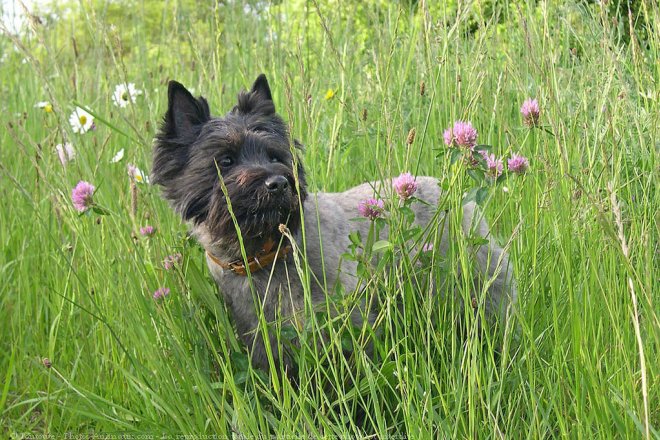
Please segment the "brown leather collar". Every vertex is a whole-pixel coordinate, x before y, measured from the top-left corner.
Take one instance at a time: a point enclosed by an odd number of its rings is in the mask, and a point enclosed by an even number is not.
[[[276,260],[285,258],[287,254],[291,252],[292,248],[290,244],[277,249],[274,242],[270,237],[265,243],[260,251],[255,255],[247,258],[248,267],[251,274],[268,266]],[[238,259],[232,262],[227,263],[223,262],[207,250],[207,254],[212,261],[221,267],[226,270],[230,270],[238,275],[247,276],[247,269],[242,259]]]

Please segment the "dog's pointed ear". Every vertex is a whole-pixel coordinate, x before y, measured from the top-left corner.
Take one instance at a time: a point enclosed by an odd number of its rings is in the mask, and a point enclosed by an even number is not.
[[[170,81],[168,85],[168,109],[165,118],[165,130],[168,135],[173,136],[183,136],[195,131],[195,127],[202,125],[210,119],[210,111],[206,99],[202,97],[194,98],[190,92],[181,84],[175,81]]]
[[[270,88],[266,77],[263,73],[258,76],[253,85],[251,90],[251,94],[258,95],[264,99],[272,101],[272,96]]]
[[[261,74],[256,79],[250,91],[241,91],[238,95],[238,103],[232,110],[232,112],[237,112],[246,115],[250,114],[259,115],[270,115],[276,112],[274,103],[272,98],[272,94],[267,80],[265,75]]]

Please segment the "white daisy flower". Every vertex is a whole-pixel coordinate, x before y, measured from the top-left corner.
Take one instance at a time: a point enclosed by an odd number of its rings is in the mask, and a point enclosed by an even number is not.
[[[128,104],[132,104],[136,102],[136,97],[144,93],[140,90],[135,88],[135,83],[129,83],[127,84],[120,84],[116,85],[112,98],[115,105],[121,108],[125,108]]]
[[[53,107],[51,103],[47,101],[40,101],[33,107],[43,109],[45,112],[50,113],[53,111]]]
[[[132,164],[128,164],[127,169],[128,171],[128,175],[132,178],[138,183],[145,183],[149,184],[149,176],[144,173],[136,166]]]
[[[63,144],[58,144],[55,148],[58,155],[59,159],[63,166],[65,166],[67,162],[71,161],[75,159],[76,153],[71,143],[67,142]]]
[[[116,163],[122,160],[124,156],[124,152],[125,150],[123,148],[117,152],[110,161],[112,163]]]
[[[44,108],[50,103],[47,101],[39,101],[41,102],[37,102],[34,107],[37,108]]]
[[[77,106],[73,113],[70,115],[69,122],[72,127],[74,133],[78,133],[83,134],[90,130],[94,129],[94,117],[86,111]]]

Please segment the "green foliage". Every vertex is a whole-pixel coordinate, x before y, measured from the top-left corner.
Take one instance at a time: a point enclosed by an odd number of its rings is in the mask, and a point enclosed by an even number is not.
[[[622,2],[383,2],[297,1],[288,2],[94,1],[55,3],[27,32],[0,38],[0,191],[4,201],[0,214],[0,438],[29,434],[215,434],[219,436],[472,438],[621,437],[659,436],[660,353],[658,240],[658,155],[660,121],[658,7],[653,1],[632,2],[632,33]],[[405,172],[439,177],[443,195],[435,230],[413,227],[413,203],[387,199],[388,218],[375,221],[368,237],[353,233],[344,261],[358,261],[362,290],[347,293],[342,286],[327,286],[333,311],[306,309],[304,324],[269,324],[283,345],[299,351],[300,373],[295,384],[285,375],[268,375],[252,368],[205,264],[204,253],[152,186],[128,178],[128,163],[148,173],[153,135],[165,109],[167,79],[176,79],[208,98],[214,115],[232,108],[236,94],[262,72],[268,73],[277,107],[305,147],[304,160],[312,190],[334,191]],[[507,325],[487,326],[466,304],[479,301],[469,280],[473,248],[485,240],[459,227],[462,203],[479,201],[493,227],[493,238],[509,247],[520,299]],[[480,160],[472,164],[463,151],[443,145],[443,131],[456,120],[470,121],[478,130],[480,147],[503,159],[520,152],[531,160],[526,175],[492,178]],[[365,296],[378,301],[382,310],[376,327],[352,327],[346,317]],[[81,216],[71,205],[71,190],[80,179],[94,183],[96,208]],[[68,118],[77,104],[96,116],[96,131],[74,134]],[[522,124],[519,106],[530,96],[541,103],[541,124],[532,130]],[[442,227],[450,228],[451,245],[446,254],[417,251]],[[123,109],[112,104],[116,84],[131,82],[144,93]],[[71,141],[77,156],[63,167],[55,146]],[[429,295],[436,274],[447,280],[443,295]],[[183,258],[167,271],[163,260],[179,252]],[[138,232],[149,223],[157,232],[147,239]],[[172,292],[158,301],[151,296],[161,286]],[[123,149],[123,160],[111,161]]]

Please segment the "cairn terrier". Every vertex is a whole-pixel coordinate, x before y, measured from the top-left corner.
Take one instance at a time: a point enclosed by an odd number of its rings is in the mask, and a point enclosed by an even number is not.
[[[191,227],[194,235],[206,251],[207,264],[231,312],[239,336],[249,349],[254,366],[268,368],[268,349],[275,360],[289,365],[286,354],[280,351],[273,331],[269,332],[267,346],[260,322],[261,313],[266,322],[300,318],[306,303],[325,307],[338,282],[346,293],[359,289],[356,262],[341,258],[351,245],[349,234],[357,229],[365,238],[369,232],[369,222],[355,222],[360,202],[375,195],[386,196],[392,187],[391,181],[365,183],[341,193],[307,193],[304,169],[298,159],[300,144],[290,138],[287,125],[276,112],[269,85],[264,75],[259,75],[250,91],[239,92],[237,104],[224,117],[212,117],[206,99],[196,98],[180,83],[171,80],[168,90],[168,108],[154,143],[152,181],[162,187],[163,196]],[[488,282],[488,293],[483,305],[488,316],[499,315],[516,299],[506,253],[489,236],[489,229],[472,203],[463,207],[462,228],[467,231],[472,228],[489,242],[474,249],[477,271],[482,283]],[[436,178],[417,176],[415,197],[426,202],[413,204],[415,223],[424,226],[440,217],[437,206],[441,191]],[[377,314],[372,302],[365,300],[349,314],[352,322],[359,326],[367,319],[371,324]],[[305,287],[294,264],[294,254],[304,248],[304,260],[312,272]],[[446,224],[439,236],[434,252],[446,253],[449,244]]]

